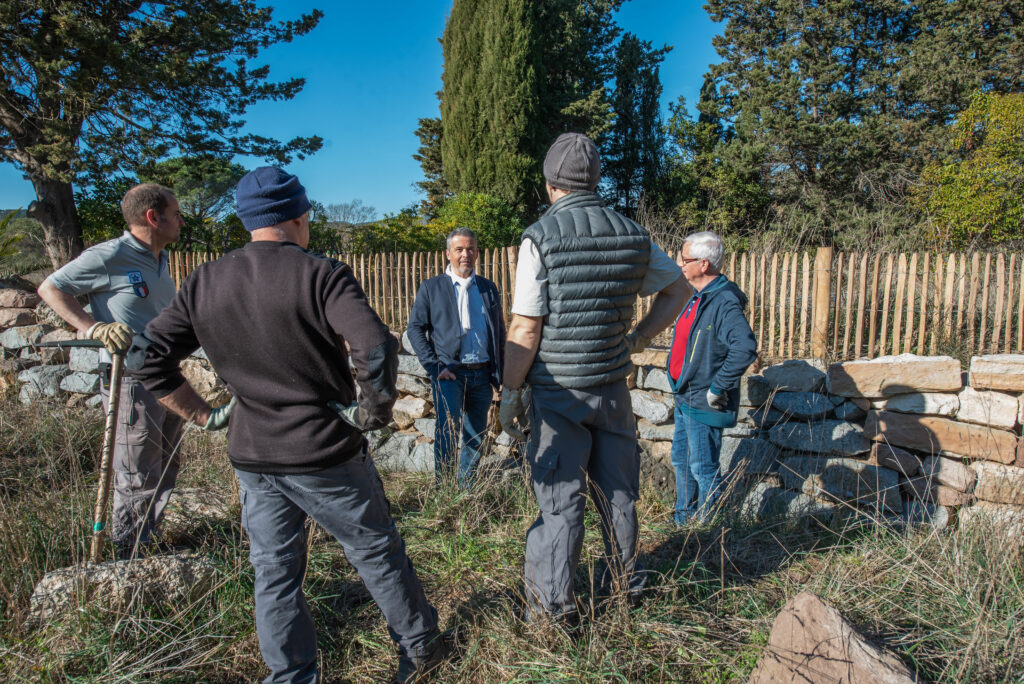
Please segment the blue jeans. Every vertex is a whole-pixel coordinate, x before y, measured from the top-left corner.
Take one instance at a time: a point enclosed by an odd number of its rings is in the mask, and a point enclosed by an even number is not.
[[[674,518],[677,524],[684,525],[693,515],[703,520],[710,516],[723,490],[723,479],[718,469],[723,429],[706,425],[695,420],[681,409],[681,396],[676,394],[674,414],[675,428],[671,457],[676,479],[676,501]]]
[[[455,368],[456,380],[432,380],[436,419],[435,436],[435,472],[438,482],[447,473],[452,471],[461,435],[462,448],[459,455],[457,477],[459,486],[467,490],[472,484],[473,472],[480,458],[480,447],[486,431],[488,413],[492,399],[489,366],[477,369]]]

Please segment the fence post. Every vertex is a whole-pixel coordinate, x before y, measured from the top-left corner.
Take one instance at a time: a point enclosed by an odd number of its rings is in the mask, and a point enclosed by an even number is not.
[[[814,265],[812,330],[811,341],[811,353],[814,358],[824,360],[826,356],[829,337],[829,330],[833,248],[829,247],[819,247],[816,252]]]

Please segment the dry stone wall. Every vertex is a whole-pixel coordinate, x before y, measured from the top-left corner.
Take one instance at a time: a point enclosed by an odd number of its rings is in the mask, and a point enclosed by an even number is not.
[[[789,360],[742,378],[738,424],[724,431],[720,464],[731,492],[725,502],[754,519],[784,516],[855,514],[943,526],[959,516],[962,521],[1009,520],[1024,526],[1024,451],[1020,434],[1024,416],[1024,355],[975,356],[965,374],[955,358],[905,355],[825,365],[811,360]],[[88,349],[59,350],[36,347],[38,342],[73,338],[71,331],[55,326],[52,315],[34,293],[0,289],[0,390],[16,393],[22,402],[61,401],[98,405],[98,352]],[[432,471],[435,422],[428,376],[403,335],[394,423],[387,429],[367,434],[371,450],[380,467],[393,470]],[[674,499],[674,472],[671,462],[673,400],[665,370],[668,352],[652,348],[633,357],[635,369],[629,381],[642,458],[641,482],[668,500]],[[201,351],[182,364],[188,378],[212,404],[226,402],[227,392]],[[487,463],[509,465],[522,449],[496,430],[486,438]]]

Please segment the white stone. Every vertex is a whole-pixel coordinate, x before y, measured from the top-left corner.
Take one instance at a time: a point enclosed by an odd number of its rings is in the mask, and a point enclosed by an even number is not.
[[[929,481],[946,486],[961,492],[970,492],[976,481],[976,472],[959,461],[941,456],[928,456],[922,460],[922,474]]]
[[[667,372],[661,369],[651,369],[644,377],[642,386],[644,389],[661,391],[668,393],[672,393]]]
[[[409,397],[396,400],[393,410],[394,421],[403,429],[411,427],[416,419],[423,418],[427,416],[430,412],[430,405],[426,400],[416,397]]]
[[[975,497],[981,500],[997,503],[1020,505],[1024,505],[1024,468],[983,461],[974,462],[970,467],[977,476],[977,480],[974,490]]]
[[[41,341],[43,336],[53,329],[47,325],[38,324],[36,325],[22,326],[10,328],[0,333],[0,347],[11,350],[32,346]]]
[[[674,437],[675,426],[671,423],[663,425],[655,425],[641,418],[637,424],[640,439],[667,441],[672,441]]]
[[[382,470],[395,471],[409,471],[414,464],[411,455],[415,444],[419,437],[417,433],[398,432],[390,435],[371,452],[376,465]]]
[[[976,389],[988,389],[1018,392],[1024,391],[1024,354],[997,354],[972,357],[970,367],[970,385]]]
[[[422,366],[416,356],[400,354],[398,357],[398,372],[413,375],[424,378],[428,378],[429,374]]]
[[[1013,429],[1016,424],[1020,406],[1017,398],[997,391],[978,391],[971,387],[966,387],[959,395],[959,410],[956,415],[956,419],[960,421],[984,425],[1001,429]]]
[[[21,382],[31,386],[43,396],[54,397],[60,393],[60,381],[71,372],[67,365],[48,365],[46,366],[37,366],[24,371],[18,374],[17,379]]]
[[[58,387],[65,392],[79,394],[94,394],[98,392],[100,387],[100,376],[95,373],[72,372],[61,380]]]
[[[429,383],[424,379],[411,375],[401,373],[397,375],[396,386],[399,392],[423,399],[431,399],[432,393]]]
[[[434,438],[436,426],[436,419],[431,417],[415,419],[414,426],[417,431],[431,439]]]
[[[872,409],[895,411],[901,413],[935,415],[947,417],[951,417],[955,415],[960,407],[960,401],[955,393],[916,392],[889,396],[888,398],[872,401]]]
[[[668,422],[672,416],[672,412],[663,400],[654,396],[649,393],[638,390],[634,390],[630,392],[632,404],[632,409],[635,415],[657,425]]]
[[[863,359],[833,364],[828,368],[827,385],[829,393],[849,397],[879,398],[915,392],[958,392],[962,387],[960,361],[947,356],[924,357],[912,354],[902,354],[897,356],[885,356],[872,359]]]
[[[69,363],[69,367],[73,372],[90,373],[96,373],[99,365],[100,354],[98,350],[90,348],[75,347],[70,350]]]

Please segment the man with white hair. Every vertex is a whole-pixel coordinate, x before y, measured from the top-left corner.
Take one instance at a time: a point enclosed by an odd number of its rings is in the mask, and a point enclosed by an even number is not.
[[[757,356],[757,343],[743,312],[748,299],[737,285],[720,273],[725,249],[720,237],[711,232],[704,231],[687,236],[677,262],[694,292],[676,323],[667,366],[670,385],[674,392],[674,410],[675,430],[671,457],[676,473],[676,491],[675,522],[682,525],[694,518],[705,520],[710,516],[722,490],[722,477],[719,471],[719,460],[723,428],[734,426],[739,402],[739,379]]]

